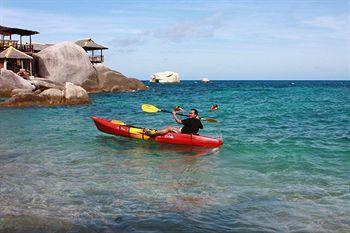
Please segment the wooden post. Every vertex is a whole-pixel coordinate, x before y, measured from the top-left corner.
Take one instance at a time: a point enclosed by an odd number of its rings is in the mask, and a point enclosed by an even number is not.
[[[22,61],[21,59],[21,69],[24,69],[23,59]]]
[[[32,60],[29,60],[30,68],[30,76],[34,75],[33,74],[32,69]]]
[[[5,59],[4,62],[4,69],[7,70],[7,59]]]
[[[102,49],[99,51],[101,51],[100,55],[101,61],[102,64],[103,62],[103,58],[101,57],[103,57],[102,53]]]

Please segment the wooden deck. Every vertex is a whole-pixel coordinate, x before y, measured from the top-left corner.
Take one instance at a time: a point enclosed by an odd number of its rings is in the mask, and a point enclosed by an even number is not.
[[[100,63],[104,62],[104,56],[102,55],[98,56],[89,56],[91,63]]]
[[[23,52],[28,53],[33,53],[33,45],[31,44],[22,44],[18,43],[18,40],[0,40],[0,52],[4,51],[6,49],[11,46]]]

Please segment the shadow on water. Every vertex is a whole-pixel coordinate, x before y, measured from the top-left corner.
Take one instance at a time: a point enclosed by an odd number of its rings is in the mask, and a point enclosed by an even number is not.
[[[147,155],[160,156],[177,155],[181,155],[186,157],[197,158],[208,155],[215,154],[219,152],[219,148],[209,148],[189,146],[182,145],[162,144],[154,142],[148,141],[144,141],[119,137],[110,136],[104,135],[100,135],[96,137],[97,143],[101,144],[101,146],[105,146],[111,149],[119,152],[123,152],[123,154],[136,155]]]

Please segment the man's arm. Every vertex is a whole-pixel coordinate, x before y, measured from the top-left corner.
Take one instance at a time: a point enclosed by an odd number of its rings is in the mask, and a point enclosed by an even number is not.
[[[177,116],[175,111],[172,111],[173,117],[178,124],[182,124],[182,122]]]

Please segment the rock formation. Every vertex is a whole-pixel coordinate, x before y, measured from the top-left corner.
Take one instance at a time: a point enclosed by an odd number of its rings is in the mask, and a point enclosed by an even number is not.
[[[132,78],[128,78],[119,72],[114,71],[103,65],[95,65],[95,67],[97,74],[96,78],[92,78],[86,81],[82,85],[82,87],[89,92],[117,92],[137,90],[146,90],[147,88],[143,83],[136,79]]]
[[[147,88],[143,83],[136,79],[126,77],[120,73],[102,65],[93,66],[86,52],[79,46],[71,42],[63,42],[44,49],[38,53],[33,55],[37,63],[38,73],[40,77],[31,77],[28,81],[9,70],[1,69],[0,76],[0,96],[12,97],[1,104],[0,106],[24,106],[39,105],[43,106],[54,105],[70,105],[91,103],[87,92],[117,92],[139,90],[146,90]]]
[[[66,82],[65,87],[64,96],[66,104],[70,104],[71,105],[73,104],[90,103],[90,100],[87,92],[86,91],[86,90],[79,86],[77,86],[72,83]]]
[[[150,76],[150,82],[163,83],[178,83],[180,82],[180,78],[178,73],[170,71],[164,71],[166,72],[161,72],[155,73]]]
[[[62,90],[64,89],[64,85],[61,83],[54,82],[48,79],[42,78],[32,78],[29,80],[31,84],[35,86],[35,90],[38,90],[43,91],[52,88],[54,88]]]
[[[1,70],[0,68],[0,96],[10,97],[11,95],[12,90],[17,89],[23,89],[28,90],[30,91],[34,89],[34,87],[29,81],[24,79],[13,72],[2,68]]]
[[[211,81],[207,78],[204,78],[200,81],[203,83],[207,83]]]
[[[65,103],[64,99],[65,95],[65,92],[61,90],[54,88],[50,88],[52,89],[48,89],[40,93],[39,96],[44,97],[50,105],[61,105]]]
[[[0,103],[0,106],[11,107],[18,107],[38,105],[39,106],[67,105],[87,104],[91,102],[87,93],[82,87],[75,85],[71,83],[67,82],[65,85],[64,90],[62,90],[55,88],[51,88],[39,93],[22,90],[17,89],[12,97],[8,99],[4,102]]]
[[[46,78],[52,81],[59,83],[71,82],[77,85],[81,85],[86,80],[95,78],[97,74],[91,63],[89,58],[84,49],[74,43],[70,42],[63,42],[58,44],[53,45],[44,49],[38,53],[33,55],[37,63],[38,69],[38,75],[43,78]]]

